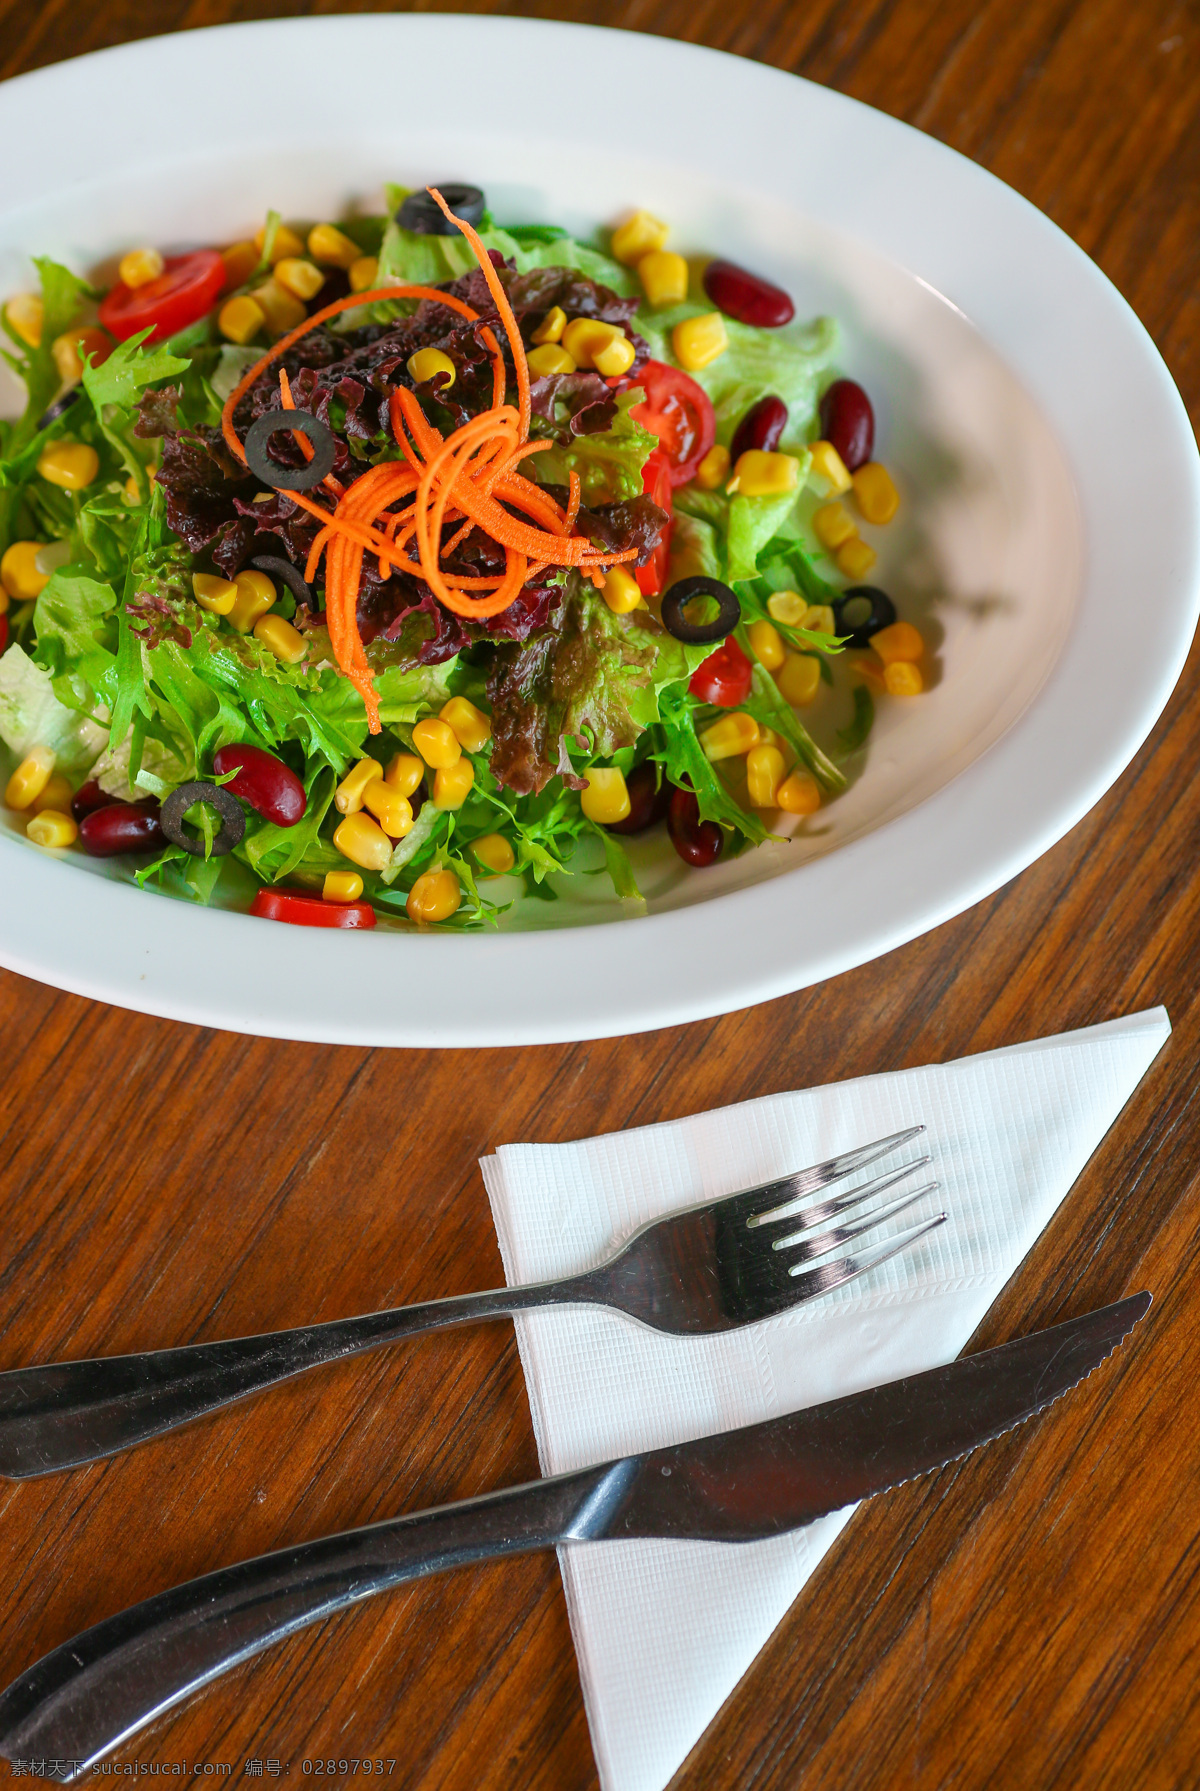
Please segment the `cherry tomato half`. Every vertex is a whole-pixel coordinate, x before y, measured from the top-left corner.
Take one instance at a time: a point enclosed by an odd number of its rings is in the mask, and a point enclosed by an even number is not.
[[[646,430],[658,436],[661,449],[669,459],[671,484],[680,485],[693,478],[700,463],[715,442],[715,418],[712,404],[703,388],[686,373],[651,358],[633,378],[646,392],[645,401],[633,408],[630,415]]]
[[[152,328],[151,342],[162,341],[199,320],[211,310],[225,285],[225,267],[221,255],[213,250],[203,250],[166,260],[162,276],[134,289],[118,281],[99,306],[99,321],[117,340],[123,340],[147,328]]]
[[[661,447],[650,454],[643,468],[643,489],[654,503],[672,516],[672,479],[669,460]],[[634,568],[634,577],[644,596],[658,595],[663,589],[666,579],[670,548],[671,527],[670,522],[662,535],[650,559],[645,565]]]
[[[751,688],[752,664],[733,638],[729,636],[700,666],[689,681],[689,691],[700,701],[718,706],[734,708],[744,701]]]
[[[361,929],[370,929],[376,925],[376,915],[369,903],[334,903],[318,898],[275,889],[259,888],[249,911],[255,916],[303,926]]]

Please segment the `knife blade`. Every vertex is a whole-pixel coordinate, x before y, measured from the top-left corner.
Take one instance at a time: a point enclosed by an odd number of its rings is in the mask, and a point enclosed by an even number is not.
[[[743,1542],[774,1536],[957,1459],[1038,1413],[1093,1371],[1147,1312],[1152,1296],[1144,1292],[1047,1330],[913,1376],[748,1427],[666,1447],[403,1517],[281,1551],[206,1575],[107,1619],[46,1655],[0,1693],[0,1758],[56,1762],[63,1778],[76,1777],[155,1718],[270,1644],[369,1596],[456,1566],[573,1543],[654,1537]]]

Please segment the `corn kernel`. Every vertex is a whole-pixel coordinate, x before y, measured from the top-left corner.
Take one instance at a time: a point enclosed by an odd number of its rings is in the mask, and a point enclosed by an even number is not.
[[[49,783],[55,768],[55,753],[47,747],[35,745],[9,778],[5,792],[5,805],[11,809],[22,811],[29,808]]]
[[[811,463],[809,478],[815,489],[825,496],[837,496],[851,489],[851,477],[841,457],[831,443],[823,440],[810,444]]]
[[[531,373],[538,378],[571,373],[576,370],[576,363],[572,356],[559,344],[548,343],[532,349],[527,356],[527,362]]]
[[[356,813],[364,807],[364,793],[369,783],[382,778],[383,768],[375,758],[365,757],[353,766],[336,788],[334,796],[334,805],[343,816]]]
[[[582,811],[587,818],[598,824],[607,825],[624,820],[631,813],[631,804],[624,776],[618,767],[593,768],[585,772],[586,786],[580,797]]]
[[[50,574],[41,572],[36,565],[36,556],[44,544],[36,541],[22,540],[13,543],[0,559],[0,581],[11,598],[18,601],[27,601],[36,597],[49,581]]]
[[[281,259],[303,256],[306,245],[298,234],[285,225],[279,224],[276,230],[270,260],[273,268]],[[266,226],[264,225],[255,233],[254,244],[260,258],[266,241]]]
[[[776,746],[769,744],[760,744],[751,749],[747,757],[747,779],[749,798],[752,806],[759,808],[772,808],[776,806],[777,792],[784,778],[785,768],[783,756]]]
[[[410,832],[414,824],[414,816],[409,799],[380,777],[368,781],[363,790],[363,807],[373,815],[387,835],[393,840],[400,839]]]
[[[356,902],[362,895],[364,886],[362,877],[356,872],[331,871],[326,874],[322,888],[322,898],[325,902],[344,904]]]
[[[69,813],[74,792],[70,783],[64,775],[56,770],[30,806],[35,815],[47,809]]]
[[[614,614],[628,614],[643,604],[644,598],[636,579],[624,566],[617,565],[609,568],[605,576],[603,591],[604,601]]]
[[[78,836],[78,825],[70,814],[50,809],[46,809],[34,815],[26,825],[26,835],[32,843],[43,848],[64,848],[73,844]]]
[[[820,662],[814,655],[794,653],[787,651],[784,664],[776,675],[776,682],[781,693],[790,704],[799,707],[805,706],[813,700],[820,686]]]
[[[81,490],[91,484],[98,475],[100,463],[96,450],[88,444],[61,439],[43,449],[37,464],[38,473],[52,484],[67,490]]]
[[[723,354],[728,346],[728,338],[724,320],[720,312],[715,311],[681,321],[674,327],[671,338],[673,353],[682,367],[689,371],[700,371]]]
[[[703,730],[699,737],[706,756],[711,763],[748,753],[761,740],[758,725],[753,717],[743,712],[734,712],[721,717]]]
[[[491,718],[464,697],[457,696],[450,699],[439,712],[439,718],[449,725],[463,751],[479,753],[492,735]]]
[[[44,305],[40,294],[16,294],[5,306],[5,317],[11,329],[29,347],[35,349],[40,346],[44,320]]]
[[[881,463],[865,462],[851,476],[855,497],[865,520],[871,524],[884,525],[892,520],[899,506],[899,493],[887,469]]]
[[[378,872],[386,868],[392,856],[393,843],[375,820],[360,810],[346,816],[338,825],[333,834],[333,845],[339,853],[364,869]]]
[[[504,875],[511,871],[515,863],[515,853],[509,841],[501,834],[493,833],[481,837],[473,842],[470,849],[473,856],[481,867],[492,876]]]
[[[835,556],[835,562],[838,568],[845,576],[855,579],[859,579],[865,576],[875,564],[877,556],[874,549],[857,537],[844,543]]]
[[[351,289],[355,294],[370,291],[377,285],[378,261],[375,256],[365,255],[359,257],[350,267],[348,276]]]
[[[556,344],[560,341],[567,321],[566,314],[562,307],[555,305],[545,315],[542,322],[532,333],[531,340],[536,345]]]
[[[760,619],[752,623],[748,631],[749,642],[760,663],[769,671],[775,671],[783,665],[785,656],[784,643],[778,631],[770,621]]]
[[[358,245],[332,224],[323,223],[315,226],[309,233],[307,241],[308,253],[315,262],[348,270],[361,255]]]
[[[225,280],[227,288],[236,288],[247,282],[257,269],[261,256],[260,248],[253,242],[244,240],[231,245],[221,252],[225,270]]]
[[[809,605],[804,597],[792,590],[782,590],[774,593],[768,598],[767,607],[769,615],[776,621],[788,626],[800,626]]]
[[[155,248],[146,247],[128,251],[121,259],[118,266],[118,278],[127,287],[134,289],[147,285],[161,277],[164,271],[165,263],[162,254]]]
[[[416,723],[412,733],[412,743],[426,764],[435,769],[442,769],[456,762],[461,755],[461,746],[452,728],[444,720],[427,717]]]
[[[784,453],[750,449],[740,455],[734,469],[733,480],[727,488],[747,497],[777,496],[798,489],[799,461],[793,456]]]
[[[315,263],[305,258],[283,258],[276,265],[273,271],[274,280],[297,299],[307,301],[315,297],[325,283],[326,277]]]
[[[65,333],[56,338],[50,349],[61,380],[67,384],[76,384],[82,377],[86,357],[90,355],[94,365],[100,365],[107,359],[112,349],[111,339],[100,328],[86,328]]]
[[[800,624],[806,631],[833,635],[835,631],[834,611],[831,605],[809,604],[806,608]]]
[[[442,392],[448,391],[454,384],[456,375],[455,363],[447,354],[437,348],[427,347],[418,350],[411,355],[406,363],[409,376],[418,384],[425,383],[443,375],[443,382],[440,388]]]
[[[414,754],[399,752],[392,757],[384,772],[385,780],[403,796],[410,797],[422,783],[425,769],[424,762]]]
[[[916,662],[922,658],[924,651],[924,641],[918,630],[909,622],[897,621],[870,636],[870,646],[884,663],[905,662]]]
[[[256,300],[248,295],[242,294],[226,301],[218,313],[218,328],[226,339],[240,346],[244,346],[265,327],[266,314]]]
[[[612,342],[615,336],[625,340],[622,333],[613,325],[594,318],[576,317],[566,324],[561,339],[561,346],[579,366],[590,367],[594,365],[594,357],[597,352],[603,352]]]
[[[821,805],[821,792],[816,780],[809,772],[796,770],[777,789],[775,799],[777,806],[783,811],[800,816],[807,816],[817,812]]]
[[[219,615],[230,615],[238,596],[238,587],[236,582],[213,575],[195,572],[192,577],[192,588],[195,599],[204,609]]]
[[[454,810],[461,808],[471,790],[474,780],[474,767],[469,758],[462,757],[450,766],[440,768],[435,772],[433,797],[434,807],[443,810]]]
[[[640,209],[613,231],[610,244],[612,255],[626,266],[636,266],[645,255],[662,248],[668,236],[669,226],[645,210]]]
[[[406,910],[410,919],[421,924],[435,924],[451,917],[461,904],[462,895],[461,888],[453,872],[445,868],[426,872],[417,878],[407,899]]]
[[[812,520],[814,533],[822,546],[831,551],[835,550],[858,533],[853,519],[842,503],[834,501],[821,506],[814,512]]]
[[[715,444],[700,461],[695,477],[695,483],[705,490],[715,490],[725,482],[730,466],[730,454],[728,448],[720,444]]]
[[[304,638],[290,622],[278,615],[266,615],[254,624],[253,633],[255,638],[283,663],[290,665],[298,664],[305,656],[306,646]]]
[[[645,255],[637,262],[637,273],[648,302],[656,307],[681,303],[687,298],[688,282],[688,267],[683,255],[660,248]]]
[[[238,633],[249,634],[256,623],[275,603],[277,594],[274,584],[266,574],[253,568],[237,573],[235,581],[237,596],[227,615],[230,624]]]
[[[889,693],[896,696],[912,696],[921,693],[924,687],[922,675],[918,665],[907,661],[895,661],[884,665],[884,679],[886,688]]]
[[[636,351],[633,343],[622,331],[616,331],[608,344],[593,351],[592,364],[596,371],[608,379],[618,378],[627,373],[636,357]]]
[[[272,277],[253,292],[252,297],[265,315],[270,330],[278,335],[292,330],[305,320],[307,313],[302,302]]]

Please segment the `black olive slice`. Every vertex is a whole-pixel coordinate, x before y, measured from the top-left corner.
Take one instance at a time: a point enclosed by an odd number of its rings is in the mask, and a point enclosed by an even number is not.
[[[195,804],[202,804],[215,810],[221,818],[222,825],[211,844],[211,856],[225,856],[239,843],[245,833],[245,815],[237,799],[228,789],[206,781],[196,781],[179,786],[162,804],[159,821],[163,833],[169,840],[194,856],[203,857],[207,848],[202,837],[188,833],[184,826],[184,816]]]
[[[67,389],[51,404],[38,420],[37,427],[39,432],[58,420],[75,402],[81,394],[83,387],[77,384]]]
[[[832,604],[836,633],[840,637],[848,637],[848,645],[863,649],[869,645],[870,637],[897,619],[896,606],[885,592],[875,587],[863,585],[849,588]]]
[[[661,611],[663,625],[674,637],[688,644],[704,644],[725,639],[738,624],[741,615],[739,599],[731,588],[718,580],[704,576],[695,576],[674,582],[662,598]],[[719,607],[717,617],[710,622],[696,623],[687,620],[684,611],[689,602],[705,597],[714,599]]]
[[[444,215],[426,187],[408,195],[395,214],[395,221],[400,227],[416,233],[450,236],[458,234],[457,228]],[[479,224],[485,209],[485,197],[481,188],[463,183],[435,183],[450,209],[465,222],[475,226]]]
[[[332,469],[335,457],[334,439],[330,430],[310,412],[303,409],[278,410],[264,412],[249,429],[243,445],[248,468],[265,484],[284,490],[306,490],[320,483]],[[306,437],[314,451],[312,459],[299,469],[281,466],[266,454],[267,443],[272,436],[287,431],[298,431]]]
[[[312,589],[297,567],[285,557],[269,554],[262,554],[250,558],[249,565],[275,577],[290,589],[298,602],[311,609],[313,605]]]

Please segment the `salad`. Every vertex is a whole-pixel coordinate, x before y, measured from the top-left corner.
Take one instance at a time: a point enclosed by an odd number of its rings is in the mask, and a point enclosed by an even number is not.
[[[253,239],[167,258],[153,247],[131,249],[106,288],[38,259],[39,291],[13,295],[1,311],[7,363],[25,383],[24,415],[0,426],[0,736],[16,761],[4,802],[37,847],[125,859],[139,884],[301,925],[485,926],[522,894],[553,901],[565,875],[606,872],[619,898],[639,897],[628,837],[661,825],[683,863],[699,870],[812,817],[844,789],[871,727],[876,699],[919,694],[924,641],[868,577],[877,556],[868,536],[896,514],[898,491],[874,450],[874,412],[863,388],[836,372],[834,323],[797,324],[788,294],[728,260],[687,261],[660,220],[641,210],[589,243],[549,225],[497,225],[479,188],[388,189],[388,214],[292,226],[271,212]],[[809,706],[837,704],[844,724],[822,750],[801,719]]]

